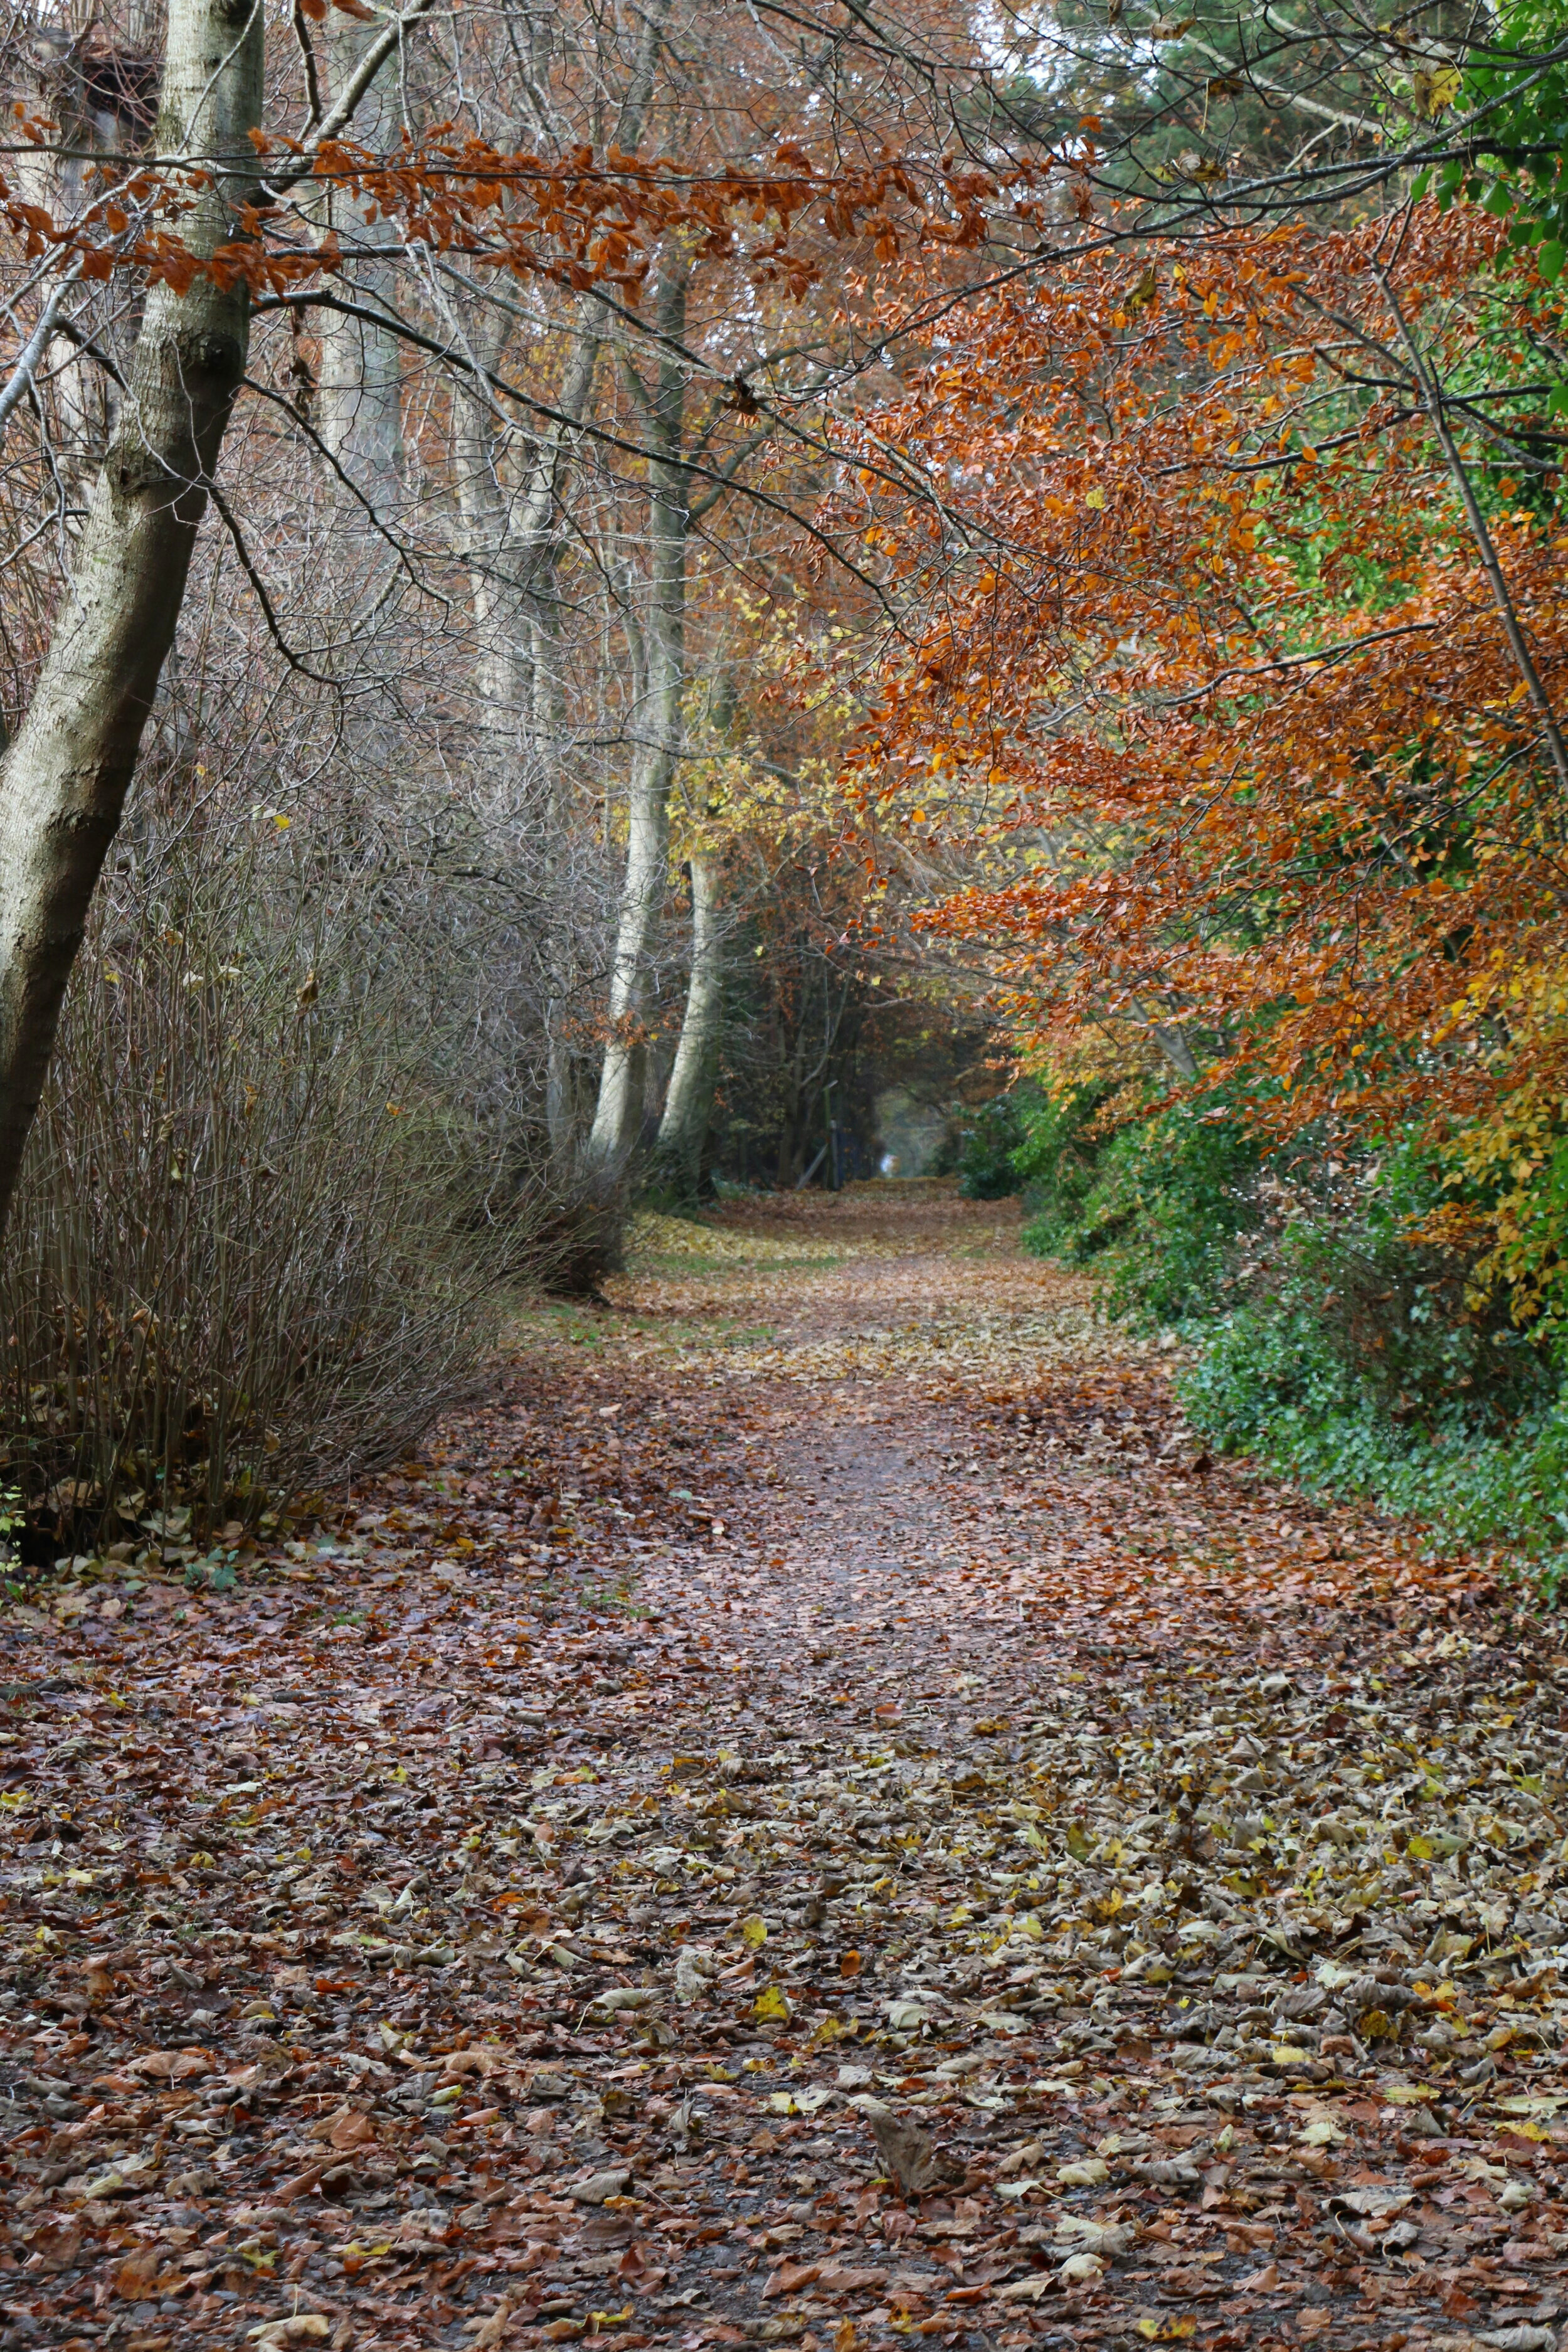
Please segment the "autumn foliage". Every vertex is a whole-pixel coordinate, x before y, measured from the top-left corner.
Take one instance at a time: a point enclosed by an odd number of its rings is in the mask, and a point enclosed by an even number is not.
[[[1174,1058],[1217,1077],[1245,1070],[1276,1130],[1322,1118],[1373,1127],[1418,1112],[1476,1116],[1562,1081],[1563,926],[1560,757],[1539,706],[1559,693],[1568,653],[1554,441],[1531,354],[1555,336],[1559,304],[1482,215],[1418,208],[1367,228],[1215,234],[1136,260],[1095,257],[978,303],[959,345],[934,355],[858,450],[863,532],[882,550],[914,615],[862,751],[862,786],[972,838],[977,872],[931,914],[937,932],[984,953],[1025,1045],[1061,1050],[1088,1037],[1175,1042]],[[916,508],[888,491],[888,454],[934,488]],[[1521,672],[1506,605],[1536,675]]]
[[[985,202],[998,193],[990,175],[917,172],[891,154],[859,167],[822,161],[795,141],[781,143],[768,170],[694,167],[683,161],[580,147],[562,162],[500,148],[454,125],[442,125],[385,154],[338,137],[310,146],[294,137],[257,133],[257,196],[240,209],[242,233],[205,260],[191,252],[179,226],[212,179],[208,169],[98,166],[101,193],[67,221],[0,177],[0,215],[27,261],[53,252],[84,280],[108,280],[124,272],[184,292],[200,275],[262,295],[304,285],[330,287],[345,257],[336,233],[304,235],[290,198],[318,204],[330,190],[395,226],[409,245],[522,278],[542,278],[575,292],[605,286],[637,302],[661,236],[686,233],[700,261],[737,258],[756,285],[778,284],[797,301],[821,278],[825,251],[863,240],[878,259],[891,262],[910,245],[961,249],[980,245],[985,233]],[[21,128],[42,139],[55,126],[24,117]]]

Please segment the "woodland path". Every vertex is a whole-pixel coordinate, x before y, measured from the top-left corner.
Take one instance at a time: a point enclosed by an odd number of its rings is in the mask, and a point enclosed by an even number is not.
[[[1554,2352],[1565,2286],[1568,2088],[1560,2053],[1567,1666],[1552,1627],[1513,1619],[1481,1566],[1421,1562],[1414,1539],[1205,1459],[1172,1412],[1160,1364],[1095,1323],[1081,1283],[1019,1255],[1012,1208],[965,1207],[940,1186],[878,1187],[729,1212],[710,1231],[652,1222],[606,1307],[530,1317],[493,1395],[309,1540],[244,1562],[233,1592],[190,1594],[181,1574],[79,1578],[0,1616],[0,2347],[67,2343],[140,2352],[241,2343],[487,2347],[602,2336],[616,2346],[787,2343],[843,2352],[921,2333],[955,2345],[1469,2346]]]

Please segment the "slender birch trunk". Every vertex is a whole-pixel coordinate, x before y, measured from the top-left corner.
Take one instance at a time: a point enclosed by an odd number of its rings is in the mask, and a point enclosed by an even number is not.
[[[626,863],[611,971],[607,1040],[587,1155],[600,1171],[618,1174],[635,1147],[642,1097],[643,1050],[638,1037],[647,964],[668,882],[668,797],[680,751],[685,668],[686,550],[689,528],[688,470],[682,460],[686,383],[684,367],[675,354],[684,339],[690,259],[683,247],[672,244],[660,276],[655,321],[666,341],[651,391],[637,383],[652,456],[648,462],[650,562],[648,606],[644,634],[647,677],[630,780]]]
[[[84,333],[123,368],[134,341],[134,319],[126,321],[123,284],[97,285],[78,278],[73,289],[59,278],[45,314],[54,320],[68,307],[73,334],[47,333],[29,375],[29,386],[41,409],[57,478],[65,492],[67,541],[79,536],[89,493],[111,436],[118,387],[109,371],[86,359],[76,338]],[[38,71],[28,99],[32,110],[58,122],[57,153],[36,151],[17,157],[13,165],[21,192],[64,225],[80,218],[94,152],[110,152],[131,144],[111,115],[89,104],[73,44],[63,26],[38,26],[31,41]]]
[[[658,1136],[657,1157],[685,1193],[696,1193],[715,1085],[722,1008],[723,939],[718,899],[720,861],[713,854],[698,852],[689,860],[692,908],[691,964],[681,1030]]]
[[[73,586],[58,623],[29,708],[0,772],[0,1220],[7,1212],[52,1054],[59,1011],[101,866],[117,830],[163,666],[174,636],[196,532],[247,359],[247,295],[199,278],[184,296],[160,285],[149,293],[111,439],[91,498]],[[216,168],[182,229],[191,250],[204,258],[232,236],[237,205],[254,184],[258,162],[248,134],[261,126],[264,48],[262,0],[170,0],[156,152],[201,158]]]
[[[513,764],[528,695],[524,599],[514,576],[515,554],[500,473],[501,458],[490,411],[479,394],[468,396],[458,390],[454,447],[458,492],[477,640],[474,683],[483,732],[494,740],[497,761],[508,772]],[[500,348],[480,350],[481,363],[495,364]]]

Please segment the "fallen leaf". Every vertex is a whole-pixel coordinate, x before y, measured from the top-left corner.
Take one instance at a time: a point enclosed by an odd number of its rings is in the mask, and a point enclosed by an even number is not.
[[[510,2331],[512,2306],[510,2294],[503,2294],[492,2312],[487,2315],[465,2323],[465,2332],[473,2336],[473,2352],[494,2352],[504,2341]]]
[[[1105,2264],[1101,2258],[1094,2253],[1085,2252],[1070,2255],[1059,2267],[1058,2275],[1064,2282],[1073,2284],[1086,2284],[1098,2279],[1103,2274]]]
[[[598,2171],[569,2186],[565,2193],[574,2202],[588,2206],[603,2206],[608,2199],[626,2195],[629,2191],[632,2177],[629,2168],[618,2168]]]
[[[868,2121],[879,2154],[897,2185],[908,2194],[924,2194],[942,2181],[962,2178],[962,2169],[936,2149],[928,2136],[917,2126],[897,2117],[891,2108],[876,2098],[861,2093],[849,2102]]]

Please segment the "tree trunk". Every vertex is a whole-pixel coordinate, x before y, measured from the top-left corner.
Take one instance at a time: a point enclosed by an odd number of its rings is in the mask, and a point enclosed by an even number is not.
[[[183,297],[160,285],[149,293],[113,436],[93,492],[73,583],[28,709],[0,773],[0,1220],[8,1209],[50,1059],[60,1008],[101,866],[117,830],[161,671],[173,641],[208,487],[246,363],[249,307],[242,284],[226,290],[200,278]],[[214,178],[184,222],[189,247],[204,258],[232,236],[236,205],[254,184],[258,162],[248,134],[261,126],[264,47],[261,0],[170,0],[163,94],[153,145],[161,156],[192,153],[215,160]]]
[[[641,1108],[643,1049],[638,1036],[649,957],[668,882],[668,797],[680,751],[685,668],[685,612],[689,476],[682,459],[686,367],[675,355],[684,339],[690,259],[683,245],[672,244],[660,277],[655,322],[666,341],[651,393],[639,387],[649,444],[658,454],[649,460],[650,579],[645,640],[647,680],[637,724],[629,793],[627,856],[611,972],[607,1039],[588,1153],[601,1171],[619,1173],[634,1147]]]
[[[485,741],[493,803],[542,842],[545,900],[536,940],[546,1059],[546,1115],[552,1160],[563,1173],[573,1168],[578,1133],[567,1011],[576,982],[574,946],[563,896],[567,881],[568,782],[564,762],[566,722],[558,608],[562,513],[574,452],[569,424],[552,424],[519,467],[522,483],[513,483],[505,444],[481,395],[458,394],[456,443],[459,499],[479,646],[475,661],[476,721]],[[599,342],[586,320],[567,356],[556,404],[573,424],[585,415],[592,394]],[[505,340],[498,333],[487,343],[475,337],[488,364],[500,364]]]
[[[396,490],[402,466],[400,343],[395,330],[323,310],[321,314],[320,423],[322,442],[354,485],[379,507]],[[356,110],[354,131],[358,143],[379,153],[396,146],[395,53],[378,72]],[[333,8],[326,30],[331,99],[337,100],[360,65],[366,49],[384,29],[379,21],[364,24]],[[386,220],[369,221],[363,203],[341,190],[331,197],[330,217],[349,256],[392,243],[397,232]],[[392,263],[361,259],[345,263],[342,275],[346,293],[363,308],[394,314],[397,289]]]
[[[527,696],[526,591],[517,573],[527,570],[532,551],[518,546],[502,479],[503,456],[492,409],[479,389],[471,394],[459,387],[455,398],[457,487],[478,642],[474,679],[481,730],[494,742],[493,760],[509,781],[516,763]],[[502,354],[502,336],[494,332],[476,339],[482,364],[497,365]]]
[[[475,676],[479,725],[495,742],[499,782],[527,765],[543,841],[547,901],[538,942],[545,1039],[545,1110],[552,1162],[563,1178],[574,1173],[580,1134],[576,1053],[571,1015],[581,984],[574,930],[563,898],[571,882],[568,841],[571,788],[565,766],[565,701],[558,577],[566,536],[562,520],[578,425],[589,411],[604,325],[586,302],[580,306],[554,399],[560,419],[543,429],[527,462],[510,468],[495,411],[478,387],[458,398],[458,484],[479,649]],[[642,8],[637,54],[610,143],[626,153],[636,152],[642,140],[672,0],[651,0]],[[526,123],[516,128],[544,150],[563,135],[548,103],[553,32],[546,12],[533,12],[511,30],[530,49],[530,72],[523,77]],[[508,331],[499,322],[482,363],[499,366]]]
[[[657,1157],[683,1194],[696,1195],[716,1076],[722,1007],[723,940],[718,904],[719,859],[710,854],[698,852],[691,856],[692,935],[691,961],[686,1007],[658,1137]]]
[[[523,478],[515,483],[492,407],[479,391],[458,394],[455,441],[458,494],[479,646],[474,677],[487,733],[493,733],[509,776],[527,751],[542,748],[562,731],[548,723],[556,681],[537,675],[533,640],[554,632],[554,576],[562,535],[561,511],[573,450],[570,425],[552,423],[517,469]],[[584,324],[569,353],[555,404],[573,425],[584,416],[590,401],[597,356],[597,340]],[[504,331],[473,337],[483,365],[498,366],[504,353]]]
[[[583,985],[572,898],[571,790],[565,762],[567,709],[557,597],[555,551],[552,547],[541,585],[549,591],[538,603],[531,633],[534,739],[542,769],[547,920],[541,949],[545,982],[543,1006],[546,1054],[546,1127],[552,1161],[560,1177],[575,1173],[581,1129],[577,1065],[572,1032],[572,1009]]]

